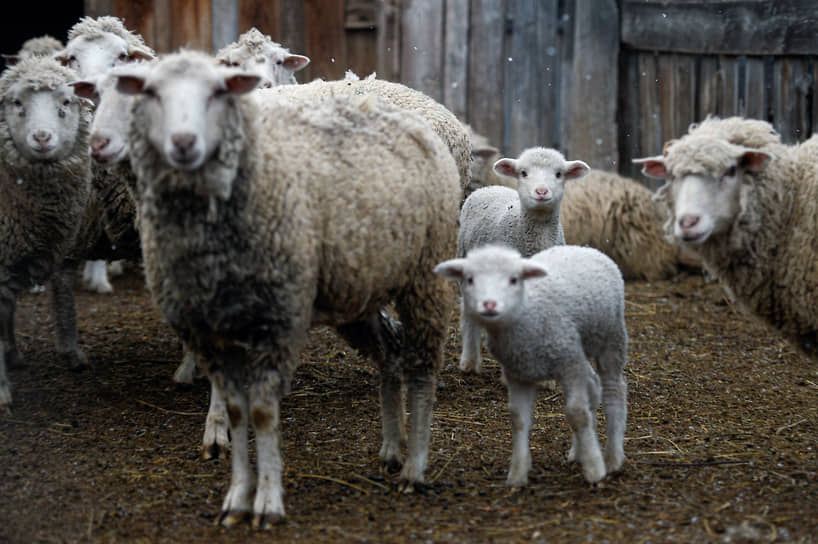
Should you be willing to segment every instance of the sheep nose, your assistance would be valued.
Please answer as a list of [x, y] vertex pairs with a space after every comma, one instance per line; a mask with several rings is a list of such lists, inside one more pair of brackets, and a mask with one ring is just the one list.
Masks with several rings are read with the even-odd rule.
[[110, 138], [99, 136], [93, 136], [91, 139], [89, 144], [93, 155], [97, 154], [108, 146], [110, 142]]
[[51, 140], [52, 136], [50, 132], [43, 130], [39, 130], [32, 135], [33, 139], [41, 146], [45, 145]]
[[697, 225], [700, 220], [700, 216], [692, 215], [684, 215], [679, 218], [679, 226], [683, 229], [688, 229], [693, 227]]
[[485, 311], [492, 312], [496, 310], [497, 306], [497, 302], [493, 300], [487, 300], [483, 302], [483, 306]]
[[171, 136], [172, 143], [177, 150], [184, 152], [190, 151], [196, 143], [196, 135], [192, 133], [176, 133]]

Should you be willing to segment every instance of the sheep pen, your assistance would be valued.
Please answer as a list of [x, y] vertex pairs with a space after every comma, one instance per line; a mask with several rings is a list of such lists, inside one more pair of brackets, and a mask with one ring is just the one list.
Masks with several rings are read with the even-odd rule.
[[0, 541], [12, 543], [59, 540], [69, 542], [359, 542], [454, 541], [463, 542], [597, 541], [722, 542], [741, 534], [756, 534], [759, 541], [810, 542], [818, 532], [818, 404], [818, 375], [813, 362], [730, 305], [718, 285], [693, 274], [676, 280], [626, 283], [626, 320], [631, 340], [626, 378], [629, 383], [629, 420], [625, 443], [628, 458], [621, 472], [593, 488], [563, 458], [570, 444], [560, 392], [539, 394], [531, 440], [533, 465], [527, 488], [513, 494], [505, 485], [510, 447], [505, 387], [499, 382], [500, 367], [487, 355], [482, 375], [464, 375], [457, 369], [460, 347], [455, 315], [445, 350], [432, 435], [426, 490], [409, 497], [396, 492], [397, 476], [382, 473], [377, 456], [380, 440], [377, 401], [377, 371], [327, 328], [312, 330], [289, 396], [282, 403], [288, 521], [270, 534], [254, 534], [248, 525], [223, 533], [214, 525], [230, 471], [230, 461], [200, 461], [201, 424], [208, 407], [206, 380], [182, 388], [168, 379], [181, 357], [181, 344], [150, 303], [139, 268], [129, 264], [112, 296], [77, 291], [78, 323], [93, 371], [80, 374], [58, 372], [53, 349], [53, 322], [46, 296], [22, 294], [17, 306], [18, 342], [27, 359], [28, 368], [9, 372], [16, 391], [13, 415], [0, 418], [3, 507], [0, 511]]

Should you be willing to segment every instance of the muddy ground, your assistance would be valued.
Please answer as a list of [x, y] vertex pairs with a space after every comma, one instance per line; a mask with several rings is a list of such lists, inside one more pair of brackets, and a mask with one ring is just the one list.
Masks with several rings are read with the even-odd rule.
[[27, 295], [18, 303], [18, 336], [29, 366], [10, 372], [15, 402], [12, 415], [0, 417], [0, 542], [200, 542], [814, 542], [818, 537], [818, 364], [796, 353], [767, 330], [734, 310], [717, 286], [695, 274], [662, 283], [633, 282], [627, 286], [627, 316], [630, 335], [629, 416], [625, 447], [628, 459], [622, 472], [594, 486], [585, 483], [577, 466], [564, 462], [569, 443], [561, 392], [543, 390], [539, 397], [531, 440], [534, 466], [528, 487], [516, 492], [503, 486], [510, 454], [510, 424], [498, 366], [490, 361], [484, 375], [463, 375], [455, 368], [460, 346], [455, 323], [452, 327], [438, 393], [426, 489], [409, 497], [396, 492], [395, 476], [382, 473], [377, 458], [380, 441], [376, 371], [327, 329], [314, 329], [292, 392], [283, 404], [287, 522], [266, 533], [256, 533], [246, 524], [227, 531], [213, 525], [229, 481], [229, 461], [202, 462], [198, 454], [210, 389], [203, 379], [185, 389], [170, 382], [182, 347], [151, 305], [138, 268], [115, 280], [113, 296], [77, 292], [80, 334], [93, 368], [78, 374], [59, 367], [53, 347], [53, 329], [47, 295]]

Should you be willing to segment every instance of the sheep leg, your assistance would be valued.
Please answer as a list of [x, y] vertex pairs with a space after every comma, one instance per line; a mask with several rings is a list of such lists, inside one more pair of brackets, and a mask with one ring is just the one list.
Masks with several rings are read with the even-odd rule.
[[14, 300], [13, 296], [0, 298], [0, 411], [10, 412], [11, 399], [10, 384], [6, 374], [7, 355], [10, 351], [9, 347], [10, 341], [13, 337], [14, 333], [13, 328], [13, 314]]
[[107, 264], [105, 260], [95, 260], [93, 261], [86, 261], [83, 272], [83, 280], [87, 288], [92, 291], [102, 294], [112, 293], [113, 289], [109, 281], [107, 271]]
[[581, 464], [585, 479], [592, 484], [600, 480], [606, 475], [605, 466], [595, 430], [596, 424], [596, 410], [599, 404], [601, 393], [599, 378], [586, 360], [581, 363], [585, 371], [569, 377], [563, 377], [562, 383], [566, 398], [565, 419], [573, 431], [572, 444], [573, 458]]
[[608, 473], [616, 472], [622, 467], [625, 457], [623, 446], [627, 415], [627, 386], [622, 374], [622, 369], [624, 365], [626, 348], [611, 350], [599, 357], [600, 375], [602, 386], [602, 398], [606, 421], [607, 440], [604, 454], [606, 467]]
[[506, 482], [508, 486], [521, 487], [527, 486], [528, 481], [528, 473], [532, 465], [530, 452], [529, 437], [532, 420], [532, 414], [537, 391], [536, 384], [515, 382], [507, 379], [508, 399], [512, 425], [512, 453], [510, 466]]
[[461, 302], [461, 322], [460, 322], [462, 341], [462, 349], [459, 367], [461, 371], [478, 373], [481, 371], [482, 361], [481, 344], [482, 330], [480, 326], [472, 320], [468, 318]]
[[284, 519], [283, 487], [282, 480], [283, 461], [280, 449], [281, 445], [280, 426], [280, 400], [282, 396], [281, 380], [276, 370], [266, 370], [262, 379], [255, 381], [250, 393], [250, 414], [256, 437], [258, 464], [258, 476], [255, 499], [253, 507], [253, 526], [258, 529], [267, 529]]
[[224, 527], [230, 527], [242, 521], [250, 516], [254, 493], [254, 480], [249, 458], [248, 429], [248, 401], [246, 395], [232, 383], [224, 383], [224, 376], [219, 372], [211, 373], [211, 380], [219, 390], [219, 394], [225, 399], [233, 446], [231, 459], [232, 463], [231, 484], [223, 503], [222, 509], [217, 521]]
[[87, 366], [87, 358], [78, 345], [78, 338], [76, 310], [73, 292], [73, 283], [76, 267], [76, 263], [72, 261], [65, 261], [53, 275], [51, 281], [51, 301], [56, 323], [56, 348], [58, 355], [68, 366], [72, 370], [79, 370]]
[[220, 389], [216, 387], [215, 382], [211, 380], [211, 393], [209, 409], [207, 415], [204, 435], [202, 445], [202, 459], [207, 460], [218, 458], [226, 458], [230, 443], [228, 432], [227, 409], [226, 402]]
[[196, 373], [196, 365], [195, 356], [186, 343], [183, 342], [183, 348], [184, 352], [182, 361], [173, 375], [173, 382], [181, 384], [192, 384]]

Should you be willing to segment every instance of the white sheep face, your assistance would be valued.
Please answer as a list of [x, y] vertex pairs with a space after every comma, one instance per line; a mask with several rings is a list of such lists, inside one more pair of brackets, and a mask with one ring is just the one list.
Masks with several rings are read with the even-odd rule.
[[63, 64], [77, 71], [81, 78], [85, 78], [104, 73], [111, 68], [125, 63], [132, 59], [127, 42], [122, 38], [110, 33], [104, 33], [93, 37], [79, 36], [69, 42], [64, 49], [57, 57]]
[[541, 148], [532, 148], [524, 151], [518, 159], [504, 158], [497, 161], [494, 165], [494, 171], [501, 175], [516, 179], [518, 183], [518, 192], [520, 196], [521, 205], [531, 211], [552, 212], [558, 208], [564, 195], [564, 185], [566, 181], [584, 177], [590, 170], [587, 164], [581, 161], [566, 161], [560, 153], [553, 149]]
[[68, 85], [61, 85], [55, 89], [41, 88], [32, 88], [20, 82], [9, 89], [2, 103], [6, 120], [15, 146], [22, 155], [30, 160], [45, 161], [63, 159], [71, 153], [75, 145], [82, 114], [80, 99], [74, 96], [73, 89]]
[[[649, 176], [668, 180], [669, 184], [664, 190], [670, 192], [672, 211], [672, 230], [675, 240], [690, 244], [703, 244], [714, 236], [724, 233], [730, 228], [741, 208], [742, 188], [745, 182], [745, 173], [762, 170], [771, 157], [762, 151], [750, 151], [733, 146], [739, 151], [716, 172], [705, 174], [682, 174], [675, 177], [666, 165], [665, 157], [661, 157], [639, 160], [643, 165], [643, 172]], [[710, 149], [713, 153], [729, 146], [715, 144]], [[696, 167], [695, 170], [704, 171], [704, 168]]]
[[117, 89], [124, 94], [140, 94], [146, 97], [147, 102], [145, 111], [150, 118], [148, 139], [169, 166], [183, 170], [196, 170], [217, 150], [222, 139], [228, 100], [233, 96], [245, 93], [254, 89], [259, 80], [258, 76], [221, 67], [210, 60], [177, 56], [168, 58], [130, 74], [122, 70], [117, 72]]
[[221, 62], [227, 66], [238, 68], [246, 72], [255, 74], [262, 79], [258, 87], [266, 88], [295, 83], [294, 73], [306, 67], [311, 60], [307, 57], [289, 53], [286, 48], [273, 44], [266, 44], [261, 52], [254, 52], [251, 48], [244, 46], [231, 50]]
[[506, 248], [494, 247], [485, 247], [470, 251], [465, 258], [454, 259], [441, 263], [435, 267], [435, 273], [459, 282], [463, 301], [463, 311], [477, 323], [487, 328], [497, 324], [506, 324], [514, 320], [524, 302], [525, 296], [525, 281], [532, 278], [546, 276], [546, 271], [540, 264], [521, 257], [517, 251]]
[[119, 162], [127, 158], [129, 151], [128, 129], [130, 116], [129, 111], [132, 97], [121, 93], [116, 90], [117, 78], [111, 73], [72, 83], [76, 95], [95, 101], [97, 105], [92, 123], [89, 144], [92, 158], [101, 164], [111, 164]]

